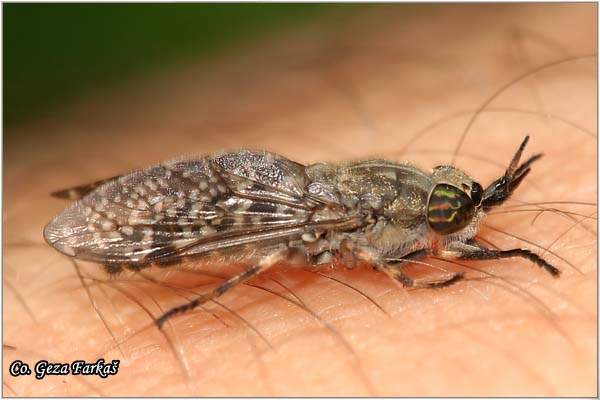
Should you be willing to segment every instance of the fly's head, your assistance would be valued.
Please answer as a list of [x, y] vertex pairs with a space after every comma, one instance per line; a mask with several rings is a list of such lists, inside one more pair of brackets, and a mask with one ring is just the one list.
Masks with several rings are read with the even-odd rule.
[[482, 186], [463, 172], [451, 166], [439, 166], [434, 169], [432, 177], [436, 183], [430, 193], [427, 201], [426, 214], [427, 223], [432, 230], [440, 235], [450, 235], [463, 230], [481, 218], [482, 197], [484, 192]]
[[428, 197], [426, 209], [426, 217], [429, 227], [438, 234], [446, 236], [456, 234], [472, 237], [475, 233], [478, 222], [488, 210], [503, 203], [519, 185], [530, 171], [531, 164], [540, 158], [541, 154], [535, 155], [519, 166], [519, 162], [523, 151], [529, 139], [527, 135], [517, 151], [503, 176], [497, 179], [484, 190], [481, 185], [463, 172], [453, 166], [441, 166], [434, 169], [432, 176], [435, 184]]

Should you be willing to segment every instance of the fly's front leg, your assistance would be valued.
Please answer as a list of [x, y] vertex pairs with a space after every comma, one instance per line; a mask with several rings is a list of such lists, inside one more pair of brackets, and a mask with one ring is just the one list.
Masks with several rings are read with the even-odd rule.
[[174, 315], [191, 310], [205, 303], [222, 295], [235, 286], [244, 282], [260, 274], [268, 269], [285, 260], [290, 252], [290, 249], [283, 249], [265, 257], [239, 274], [234, 276], [215, 288], [210, 292], [195, 299], [186, 304], [175, 307], [167, 311], [155, 321], [160, 329], [165, 322]]
[[450, 245], [442, 254], [447, 255], [451, 258], [467, 260], [491, 260], [518, 257], [526, 259], [543, 268], [554, 277], [559, 277], [561, 271], [536, 254], [526, 249], [521, 249], [499, 250], [486, 248], [474, 240], [470, 240], [466, 243], [456, 242]]
[[412, 278], [404, 273], [402, 269], [411, 262], [420, 260], [425, 258], [433, 252], [429, 249], [421, 249], [413, 252], [396, 259], [392, 258], [382, 260], [384, 264], [376, 266], [376, 269], [380, 270], [392, 278], [401, 282], [404, 287], [423, 288], [440, 288], [449, 286], [463, 279], [463, 274], [452, 274], [449, 278], [437, 281], [429, 282], [424, 282], [416, 281]]

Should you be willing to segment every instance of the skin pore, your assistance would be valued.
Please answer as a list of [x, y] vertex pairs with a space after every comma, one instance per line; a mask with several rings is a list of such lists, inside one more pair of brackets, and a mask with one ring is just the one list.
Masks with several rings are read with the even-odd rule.
[[[96, 93], [47, 118], [15, 127], [5, 145], [3, 302], [4, 396], [257, 396], [381, 395], [388, 396], [596, 396], [596, 193], [596, 18], [595, 4], [538, 4], [490, 6], [393, 6], [365, 8], [363, 14], [321, 23], [224, 54], [211, 63], [191, 61], [121, 87]], [[119, 174], [181, 155], [207, 154], [226, 148], [264, 148], [304, 164], [372, 157], [411, 161], [425, 169], [454, 161], [484, 187], [502, 174], [526, 133], [531, 136], [524, 158], [541, 151], [545, 154], [506, 205], [493, 211], [482, 223], [479, 237], [502, 249], [522, 247], [537, 252], [563, 272], [557, 280], [526, 260], [514, 259], [451, 264], [432, 258], [407, 270], [416, 279], [435, 279], [450, 271], [467, 272], [467, 280], [439, 290], [405, 290], [386, 276], [367, 267], [306, 270], [279, 267], [199, 309], [173, 318], [160, 333], [146, 311], [155, 316], [205, 291], [240, 270], [240, 266], [201, 266], [193, 262], [162, 270], [108, 277], [97, 265], [73, 262], [43, 243], [42, 227], [68, 203], [48, 197], [49, 192]], [[121, 359], [119, 373], [106, 379], [90, 376], [11, 377], [7, 369], [18, 358], [33, 367], [39, 359], [67, 363], [77, 360], [91, 361]]]

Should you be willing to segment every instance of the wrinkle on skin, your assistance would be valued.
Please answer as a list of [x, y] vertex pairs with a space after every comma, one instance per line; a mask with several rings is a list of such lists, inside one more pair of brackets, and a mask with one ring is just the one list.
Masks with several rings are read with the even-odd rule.
[[[563, 202], [595, 203], [597, 194], [596, 59], [577, 60], [535, 73], [535, 79], [520, 81], [486, 103], [504, 84], [536, 67], [596, 50], [596, 4], [410, 5], [370, 6], [370, 12], [323, 26], [319, 24], [221, 56], [210, 63], [190, 62], [137, 83], [90, 95], [59, 114], [16, 127], [5, 144], [4, 251], [4, 340], [16, 348], [4, 354], [5, 396], [90, 396], [100, 392], [109, 396], [335, 396], [381, 395], [395, 396], [596, 396], [597, 246], [590, 240], [591, 209]], [[303, 271], [278, 268], [220, 297], [218, 301], [254, 327], [276, 350], [256, 351], [266, 347], [243, 322], [224, 324], [211, 314], [228, 315], [216, 304], [174, 318], [166, 332], [181, 350], [194, 385], [189, 384], [166, 339], [150, 325], [150, 309], [168, 309], [186, 300], [145, 279], [144, 296], [135, 296], [149, 314], [130, 298], [108, 289], [135, 290], [130, 276], [109, 278], [94, 264], [80, 263], [88, 282], [110, 281], [109, 288], [95, 298], [125, 355], [118, 374], [107, 379], [84, 377], [13, 378], [5, 371], [16, 357], [33, 365], [41, 353], [65, 363], [80, 359], [93, 363], [101, 353], [107, 361], [122, 357], [81, 287], [71, 291], [78, 279], [69, 260], [45, 244], [41, 236], [44, 224], [67, 204], [48, 195], [53, 191], [114, 175], [182, 155], [207, 154], [226, 148], [265, 148], [302, 163], [341, 161], [373, 155], [411, 161], [425, 169], [451, 162], [458, 145], [457, 166], [476, 177], [483, 186], [498, 177], [526, 133], [532, 136], [525, 154], [545, 153], [515, 195], [528, 209], [539, 204], [541, 214], [511, 211], [512, 203], [485, 219], [479, 234], [499, 248], [552, 248], [544, 256], [563, 271], [555, 280], [527, 261], [511, 259], [464, 264], [502, 278], [477, 279], [479, 272], [453, 265], [448, 270], [466, 272], [471, 279], [440, 290], [404, 290], [386, 276], [366, 268], [336, 269], [334, 278], [357, 288], [358, 293], [337, 282]], [[186, 290], [206, 290], [206, 277], [172, 269], [148, 271], [152, 278]], [[226, 277], [238, 271], [235, 266], [201, 267], [192, 262], [181, 267]], [[413, 278], [426, 278], [437, 271], [414, 264], [408, 270]], [[402, 155], [413, 134], [426, 128], [427, 132]], [[329, 325], [352, 349], [353, 355], [318, 319]], [[464, 110], [482, 110], [473, 126]], [[518, 58], [507, 44], [515, 40], [518, 31]], [[445, 268], [445, 263], [429, 258], [425, 262]], [[391, 314], [387, 317], [360, 293]], [[32, 310], [35, 321], [28, 316], [23, 303]], [[516, 282], [524, 291], [506, 288]], [[464, 143], [458, 138], [470, 126]], [[579, 215], [590, 215], [590, 221], [584, 223]], [[572, 345], [557, 330], [567, 333]]]

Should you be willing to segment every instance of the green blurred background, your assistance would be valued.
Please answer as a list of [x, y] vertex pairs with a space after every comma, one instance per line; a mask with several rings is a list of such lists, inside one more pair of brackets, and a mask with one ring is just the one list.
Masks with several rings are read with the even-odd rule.
[[226, 48], [314, 20], [332, 12], [346, 11], [353, 6], [312, 4], [18, 4], [3, 4], [4, 88], [3, 96], [4, 127], [10, 126], [48, 113], [94, 87], [112, 85], [170, 63], [179, 62], [192, 55], [197, 58], [210, 57]]

